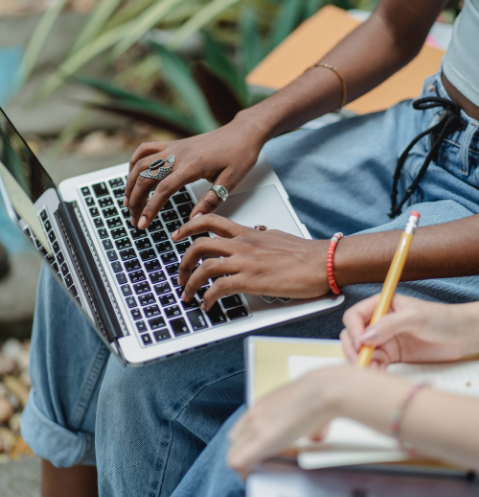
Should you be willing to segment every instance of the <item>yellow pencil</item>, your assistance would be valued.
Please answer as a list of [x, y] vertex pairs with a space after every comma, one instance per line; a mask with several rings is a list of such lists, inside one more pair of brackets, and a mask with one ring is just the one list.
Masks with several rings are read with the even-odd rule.
[[[405, 230], [402, 235], [389, 270], [383, 287], [381, 293], [379, 301], [376, 307], [369, 326], [374, 324], [389, 311], [392, 299], [403, 270], [410, 247], [412, 242], [413, 236], [417, 228], [420, 216], [419, 212], [413, 211], [408, 220]], [[369, 366], [375, 347], [371, 346], [363, 345], [359, 353], [357, 361], [357, 365], [364, 367]]]

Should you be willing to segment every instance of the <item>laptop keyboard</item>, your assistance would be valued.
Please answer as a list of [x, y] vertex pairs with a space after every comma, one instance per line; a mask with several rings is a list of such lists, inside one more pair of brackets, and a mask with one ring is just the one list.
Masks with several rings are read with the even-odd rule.
[[203, 312], [200, 307], [203, 295], [212, 283], [212, 281], [202, 287], [191, 302], [182, 302], [181, 295], [183, 290], [178, 284], [177, 279], [179, 264], [183, 255], [196, 237], [209, 236], [206, 232], [176, 243], [170, 238], [171, 234], [187, 221], [194, 205], [188, 192], [184, 187], [168, 201], [147, 230], [141, 230], [131, 225], [129, 210], [123, 207], [125, 182], [127, 178], [122, 176], [103, 182], [86, 186], [80, 188], [83, 200], [93, 223], [99, 241], [110, 264], [110, 269], [115, 280], [144, 346], [212, 328], [250, 315], [243, 295], [238, 294], [222, 298], [207, 312]]

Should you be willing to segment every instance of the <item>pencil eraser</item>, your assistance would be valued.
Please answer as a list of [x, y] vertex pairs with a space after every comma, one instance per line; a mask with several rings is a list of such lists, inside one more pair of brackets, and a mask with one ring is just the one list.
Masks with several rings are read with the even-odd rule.
[[413, 216], [417, 217], [419, 220], [420, 216], [420, 213], [416, 211], [412, 211], [410, 215]]

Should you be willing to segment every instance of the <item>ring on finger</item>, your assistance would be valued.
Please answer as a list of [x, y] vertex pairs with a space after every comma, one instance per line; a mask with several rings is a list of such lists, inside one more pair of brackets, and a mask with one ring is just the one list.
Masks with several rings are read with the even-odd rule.
[[[154, 161], [149, 165], [149, 169], [141, 172], [139, 175], [147, 179], [152, 179], [156, 180], [160, 182], [162, 181], [171, 174], [175, 161], [175, 156], [171, 155], [166, 159], [158, 159]], [[168, 162], [170, 164], [165, 167], [164, 164]], [[152, 171], [156, 171], [153, 175]]]
[[224, 186], [220, 185], [211, 185], [209, 189], [210, 190], [214, 191], [218, 198], [224, 202], [225, 202], [228, 197], [229, 193], [227, 189]]
[[264, 231], [268, 230], [267, 226], [263, 225], [255, 225], [254, 228], [255, 230]]

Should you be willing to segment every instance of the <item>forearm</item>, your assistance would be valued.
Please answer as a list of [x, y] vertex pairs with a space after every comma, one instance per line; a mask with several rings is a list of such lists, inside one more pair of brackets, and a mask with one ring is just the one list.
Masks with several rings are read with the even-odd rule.
[[[441, 7], [441, 2], [426, 2], [417, 9], [406, 2], [383, 1], [368, 21], [361, 25], [346, 37], [321, 60], [336, 67], [346, 81], [348, 101], [352, 101], [375, 87], [401, 68], [416, 55], [423, 43], [428, 31]], [[341, 84], [336, 74], [326, 68], [317, 68], [308, 71], [271, 97], [238, 115], [238, 121], [243, 120], [255, 124], [264, 142], [283, 132], [294, 128], [314, 118], [339, 108], [342, 96]]]
[[[479, 275], [479, 260], [477, 256], [477, 247], [479, 243], [479, 215], [474, 215], [460, 220], [417, 229], [402, 275], [402, 281], [406, 281], [439, 278]], [[384, 282], [388, 270], [400, 239], [401, 230], [383, 232], [346, 237], [338, 243], [334, 259], [334, 267], [336, 283], [340, 286], [351, 284]]]

